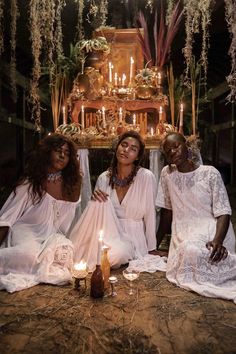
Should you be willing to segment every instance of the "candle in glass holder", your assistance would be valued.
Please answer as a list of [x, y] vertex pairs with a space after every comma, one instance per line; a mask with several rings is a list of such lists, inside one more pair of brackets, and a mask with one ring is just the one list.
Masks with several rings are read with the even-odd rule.
[[130, 84], [132, 84], [133, 77], [134, 71], [134, 61], [133, 57], [130, 57]]
[[84, 107], [82, 104], [81, 109], [81, 126], [83, 130], [84, 128]]
[[63, 120], [63, 124], [66, 124], [66, 110], [65, 106], [62, 106], [62, 110]]
[[102, 123], [104, 130], [106, 127], [105, 112], [105, 107], [103, 105], [102, 110]]
[[84, 279], [87, 275], [88, 274], [87, 267], [87, 263], [82, 261], [78, 263], [76, 263], [74, 264], [73, 275], [76, 278], [80, 279]]

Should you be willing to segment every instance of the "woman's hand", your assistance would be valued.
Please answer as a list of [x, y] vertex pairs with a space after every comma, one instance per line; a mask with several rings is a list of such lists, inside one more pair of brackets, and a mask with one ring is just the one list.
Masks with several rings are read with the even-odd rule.
[[211, 241], [207, 242], [206, 246], [208, 250], [211, 250], [211, 253], [209, 258], [209, 262], [212, 263], [217, 263], [221, 261], [222, 260], [226, 259], [228, 252], [226, 248], [220, 243], [213, 240], [214, 241]]
[[98, 189], [94, 191], [91, 197], [91, 200], [96, 201], [103, 202], [107, 201], [108, 198], [107, 198], [109, 195], [103, 191], [102, 191], [99, 189]]

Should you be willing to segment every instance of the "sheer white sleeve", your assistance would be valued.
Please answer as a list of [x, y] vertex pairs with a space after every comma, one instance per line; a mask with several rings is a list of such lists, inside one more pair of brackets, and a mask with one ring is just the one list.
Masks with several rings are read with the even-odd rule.
[[169, 193], [168, 185], [167, 180], [168, 176], [168, 172], [169, 166], [167, 166], [162, 169], [162, 170], [159, 183], [158, 188], [157, 196], [155, 204], [159, 207], [164, 208], [171, 210], [172, 208], [171, 201]]
[[28, 184], [23, 184], [17, 187], [15, 195], [13, 191], [5, 203], [0, 211], [0, 226], [7, 226], [11, 227], [24, 213], [26, 208], [32, 205], [32, 201], [30, 197], [29, 198], [28, 188], [29, 184], [27, 183]]
[[216, 217], [227, 214], [231, 215], [232, 212], [231, 209], [227, 192], [220, 174], [218, 170], [213, 167], [212, 167], [210, 171], [210, 176], [209, 180], [212, 196], [212, 205], [213, 215]]

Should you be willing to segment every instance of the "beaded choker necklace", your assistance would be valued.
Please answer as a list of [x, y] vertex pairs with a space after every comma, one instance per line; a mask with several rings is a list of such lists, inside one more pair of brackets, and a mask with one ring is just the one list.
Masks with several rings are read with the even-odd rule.
[[61, 179], [62, 173], [62, 171], [59, 171], [55, 173], [48, 173], [47, 176], [47, 180], [50, 181], [55, 182], [60, 179]]
[[125, 187], [131, 183], [134, 177], [134, 171], [132, 171], [130, 175], [129, 175], [125, 178], [121, 179], [117, 177], [117, 175], [112, 176], [112, 182], [113, 184], [118, 186], [121, 187]]

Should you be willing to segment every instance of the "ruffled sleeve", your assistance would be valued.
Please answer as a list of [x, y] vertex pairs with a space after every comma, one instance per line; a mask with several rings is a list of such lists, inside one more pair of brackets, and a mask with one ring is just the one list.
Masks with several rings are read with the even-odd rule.
[[29, 185], [30, 184], [26, 183], [17, 187], [15, 195], [13, 191], [10, 195], [0, 211], [0, 227], [5, 226], [12, 227], [17, 220], [23, 215], [26, 209], [32, 205], [32, 201], [30, 197], [29, 198], [28, 189]]

